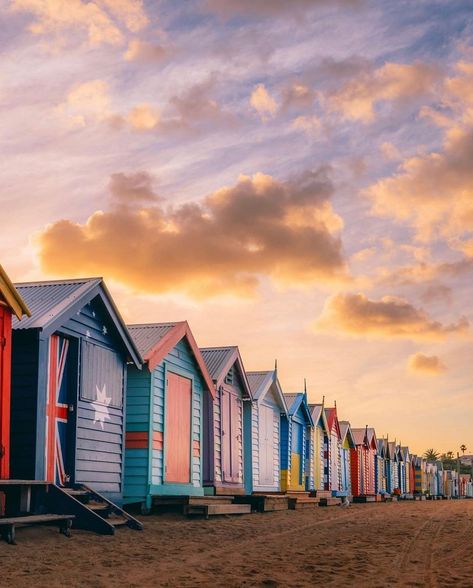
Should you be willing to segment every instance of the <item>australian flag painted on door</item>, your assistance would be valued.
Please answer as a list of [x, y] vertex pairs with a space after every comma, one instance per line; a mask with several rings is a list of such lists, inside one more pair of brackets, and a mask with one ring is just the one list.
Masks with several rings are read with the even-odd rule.
[[69, 414], [68, 391], [68, 369], [70, 361], [69, 353], [69, 340], [62, 336], [55, 334], [49, 338], [48, 384], [46, 411], [46, 433], [45, 452], [46, 480], [54, 482], [63, 486], [69, 479], [67, 453], [68, 423]]

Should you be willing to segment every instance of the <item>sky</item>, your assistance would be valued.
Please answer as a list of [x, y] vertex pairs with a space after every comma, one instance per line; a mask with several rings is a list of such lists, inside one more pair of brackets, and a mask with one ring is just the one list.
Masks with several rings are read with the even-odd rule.
[[374, 426], [378, 436], [388, 435], [419, 453], [431, 448], [456, 452], [462, 443], [473, 450], [473, 8], [469, 0], [291, 0], [161, 0], [0, 0], [0, 206], [0, 261], [15, 282], [103, 275], [127, 323], [188, 320], [200, 346], [239, 345], [246, 370], [271, 370], [277, 357], [279, 378], [285, 392], [302, 391], [306, 378], [309, 401], [337, 405], [339, 417], [357, 427]]

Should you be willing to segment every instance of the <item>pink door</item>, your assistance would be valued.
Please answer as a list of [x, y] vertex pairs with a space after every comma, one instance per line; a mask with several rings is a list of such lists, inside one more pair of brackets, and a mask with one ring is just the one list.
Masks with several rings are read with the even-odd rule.
[[239, 481], [239, 468], [241, 448], [240, 413], [240, 409], [241, 401], [236, 395], [223, 388], [221, 399], [221, 421], [222, 425], [221, 436], [222, 468], [222, 478], [224, 482], [230, 482], [234, 483]]
[[172, 483], [189, 483], [191, 476], [190, 460], [191, 448], [191, 403], [192, 399], [191, 380], [169, 372], [167, 376], [165, 435], [166, 442], [165, 449], [165, 482]]

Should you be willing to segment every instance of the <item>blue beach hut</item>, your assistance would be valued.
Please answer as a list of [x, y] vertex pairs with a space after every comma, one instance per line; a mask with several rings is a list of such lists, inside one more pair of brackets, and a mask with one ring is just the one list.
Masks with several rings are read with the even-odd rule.
[[31, 310], [31, 317], [13, 322], [11, 430], [11, 476], [17, 479], [44, 480], [65, 487], [83, 483], [109, 499], [120, 502], [123, 494], [123, 460], [126, 376], [126, 364], [142, 365], [140, 355], [101, 277], [58, 281], [50, 281], [16, 284], [17, 290]]
[[313, 422], [307, 401], [307, 397], [305, 393], [283, 394], [288, 408], [287, 416], [281, 416], [281, 490], [286, 491], [305, 491], [314, 489], [314, 450], [312, 440], [312, 434]]
[[203, 496], [203, 425], [204, 403], [212, 402], [215, 393], [211, 379], [199, 349], [187, 322], [132, 325], [128, 327], [137, 347], [144, 358], [144, 364], [141, 371], [131, 364], [128, 370], [125, 470], [125, 503], [141, 503], [144, 511], [149, 510], [153, 502], [153, 496]]

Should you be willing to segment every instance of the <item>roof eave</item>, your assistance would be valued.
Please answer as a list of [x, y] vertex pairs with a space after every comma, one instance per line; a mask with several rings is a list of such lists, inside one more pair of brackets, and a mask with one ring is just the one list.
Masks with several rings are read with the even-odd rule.
[[13, 311], [18, 320], [22, 320], [23, 314], [30, 318], [31, 312], [21, 296], [18, 292], [5, 271], [0, 264], [0, 291], [3, 295], [7, 303]]

